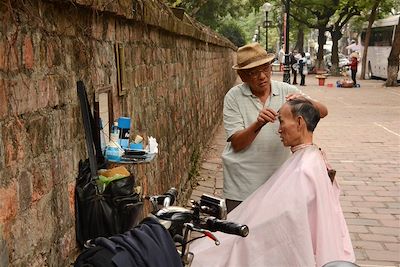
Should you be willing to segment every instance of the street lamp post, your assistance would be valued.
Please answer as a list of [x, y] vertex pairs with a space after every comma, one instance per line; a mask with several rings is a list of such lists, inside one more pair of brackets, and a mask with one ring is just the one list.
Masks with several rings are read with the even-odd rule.
[[253, 36], [253, 42], [258, 42], [258, 36], [257, 29], [256, 29]]
[[285, 23], [285, 54], [284, 67], [283, 82], [290, 84], [290, 71], [289, 52], [289, 20], [290, 4], [290, 0], [286, 0], [285, 3], [285, 17], [284, 15]]
[[265, 36], [266, 47], [266, 51], [268, 51], [268, 13], [271, 9], [272, 8], [272, 4], [271, 4], [267, 2], [263, 4], [262, 8], [265, 13], [265, 21], [264, 25], [266, 32], [265, 31], [266, 37]]
[[255, 33], [253, 37], [253, 42], [259, 42], [260, 40], [260, 36], [259, 25], [258, 27], [255, 31]]

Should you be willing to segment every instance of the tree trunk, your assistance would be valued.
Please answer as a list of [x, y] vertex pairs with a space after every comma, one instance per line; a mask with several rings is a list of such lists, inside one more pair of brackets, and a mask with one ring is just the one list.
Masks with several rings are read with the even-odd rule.
[[332, 64], [330, 72], [333, 76], [339, 76], [340, 72], [339, 67], [338, 47], [338, 43], [341, 38], [343, 35], [340, 30], [332, 30], [331, 33], [332, 38], [332, 42], [331, 61]]
[[325, 45], [326, 39], [325, 32], [326, 28], [325, 26], [323, 27], [319, 27], [318, 30], [318, 49], [317, 56], [316, 69], [317, 73], [319, 71], [324, 71], [325, 69], [324, 63], [323, 60], [323, 46]]
[[299, 27], [297, 34], [297, 38], [295, 48], [296, 49], [301, 52], [305, 52], [304, 49], [304, 30], [302, 26], [300, 24]]
[[379, 6], [380, 2], [380, 0], [376, 0], [372, 8], [368, 23], [368, 27], [366, 33], [364, 44], [364, 48], [362, 58], [362, 65], [360, 79], [363, 80], [365, 79], [366, 66], [367, 54], [369, 42], [371, 34], [371, 29], [372, 25], [375, 20], [378, 6]]
[[386, 82], [386, 86], [397, 86], [397, 78], [399, 70], [400, 58], [399, 60], [400, 50], [400, 25], [399, 23], [396, 27], [395, 33], [394, 40], [392, 44], [392, 48], [390, 54], [388, 58], [388, 77]]

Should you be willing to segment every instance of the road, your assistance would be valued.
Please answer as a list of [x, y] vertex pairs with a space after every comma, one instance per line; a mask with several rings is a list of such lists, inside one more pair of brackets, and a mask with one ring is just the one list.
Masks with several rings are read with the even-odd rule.
[[[400, 87], [385, 88], [383, 81], [373, 80], [367, 80], [359, 81], [361, 88], [336, 88], [336, 81], [344, 77], [327, 77], [324, 86], [320, 86], [314, 75], [308, 75], [306, 79], [306, 86], [301, 88], [306, 94], [326, 104], [329, 110], [329, 115], [320, 121], [314, 135], [314, 142], [325, 150], [330, 163], [337, 171], [337, 178], [342, 189], [341, 202], [356, 254], [357, 264], [361, 266], [400, 266]], [[204, 154], [199, 172], [199, 180], [198, 185], [193, 191], [192, 198], [197, 199], [203, 193], [210, 193], [222, 197], [222, 188], [223, 184], [221, 160], [220, 156], [225, 144], [225, 134], [220, 124]], [[273, 73], [273, 79], [282, 81], [282, 73]]]

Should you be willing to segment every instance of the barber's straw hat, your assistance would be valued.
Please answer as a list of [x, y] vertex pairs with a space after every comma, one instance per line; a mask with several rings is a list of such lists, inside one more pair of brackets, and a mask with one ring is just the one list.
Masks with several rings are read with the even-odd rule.
[[357, 52], [353, 52], [350, 54], [350, 58], [354, 57], [357, 58], [359, 57], [359, 54]]
[[239, 48], [237, 52], [237, 64], [231, 67], [236, 70], [247, 69], [253, 68], [270, 62], [274, 60], [275, 56], [275, 55], [271, 53], [267, 53], [264, 48], [261, 47], [259, 43], [253, 43], [246, 45]]

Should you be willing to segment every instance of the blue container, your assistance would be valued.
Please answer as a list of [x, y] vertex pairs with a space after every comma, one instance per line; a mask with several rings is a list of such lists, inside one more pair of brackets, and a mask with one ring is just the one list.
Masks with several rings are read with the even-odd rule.
[[130, 129], [131, 121], [130, 117], [119, 117], [118, 120], [118, 128], [120, 129], [119, 138], [119, 143], [122, 148], [128, 148], [129, 146]]
[[119, 117], [118, 120], [118, 126], [119, 128], [130, 129], [131, 119], [130, 117]]
[[105, 158], [110, 161], [120, 161], [121, 157], [120, 156], [120, 152], [118, 148], [116, 147], [112, 147], [108, 146], [106, 149], [105, 154]]
[[131, 145], [130, 143], [129, 149], [134, 150], [143, 150], [143, 144], [141, 143], [135, 144], [137, 143], [132, 143]]

